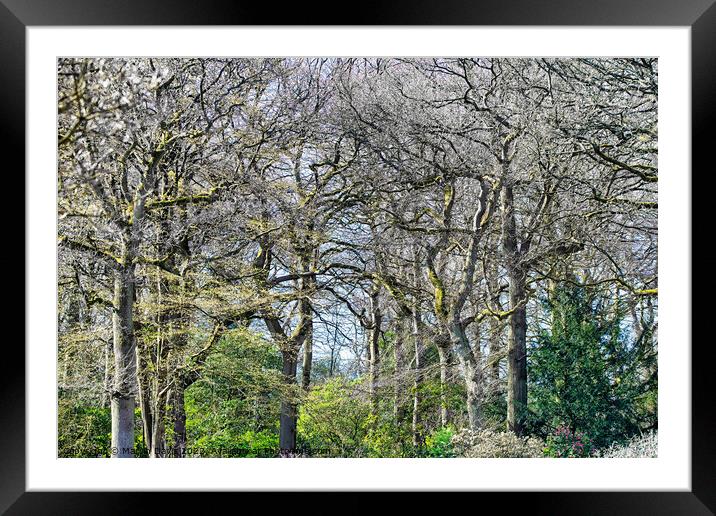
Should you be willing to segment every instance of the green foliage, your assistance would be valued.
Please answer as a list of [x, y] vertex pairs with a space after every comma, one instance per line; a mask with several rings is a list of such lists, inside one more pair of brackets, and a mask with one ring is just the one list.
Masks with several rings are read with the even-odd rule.
[[[416, 449], [412, 443], [411, 425], [404, 421], [402, 425], [394, 419], [392, 400], [388, 397], [378, 400], [373, 412], [365, 394], [366, 387], [361, 380], [348, 381], [342, 378], [335, 378], [313, 387], [301, 404], [298, 422], [298, 445], [301, 452], [309, 456], [338, 457], [454, 457], [451, 441], [455, 427], [436, 428], [427, 434], [424, 445]], [[424, 400], [428, 399], [432, 409], [437, 413], [439, 392], [431, 382], [426, 382], [421, 391]], [[428, 396], [432, 389], [434, 396]]]
[[555, 428], [565, 425], [571, 433], [589, 434], [594, 446], [601, 447], [638, 432], [639, 424], [634, 403], [641, 391], [634, 350], [622, 328], [622, 315], [617, 308], [609, 305], [606, 299], [584, 288], [567, 286], [559, 286], [545, 305], [552, 319], [550, 331], [541, 331], [536, 345], [530, 351], [528, 363], [530, 387], [530, 420], [527, 425], [533, 431], [544, 436], [551, 434]]
[[455, 457], [455, 452], [452, 443], [452, 439], [455, 433], [455, 429], [450, 426], [440, 428], [431, 433], [426, 439], [426, 457]]
[[482, 415], [484, 419], [484, 427], [492, 429], [502, 429], [506, 427], [507, 401], [506, 396], [504, 392], [500, 392], [489, 396], [488, 398], [482, 406]]
[[70, 400], [60, 398], [58, 409], [58, 457], [108, 457], [110, 453], [111, 431], [111, 417], [109, 408], [103, 408], [79, 405]]
[[392, 419], [392, 407], [383, 406], [383, 410], [380, 410], [378, 416], [369, 416], [366, 422], [366, 426], [368, 430], [362, 442], [367, 457], [412, 457], [418, 455], [412, 445], [412, 436], [410, 432], [409, 425], [401, 427], [396, 421]]
[[279, 391], [281, 387], [280, 373], [281, 357], [275, 347], [251, 332], [244, 330], [234, 330], [222, 338], [216, 349], [207, 359], [201, 379], [186, 390], [185, 397], [187, 440], [188, 453], [198, 456], [234, 456], [239, 457], [276, 456], [278, 449]]
[[242, 433], [236, 433], [227, 428], [215, 434], [202, 436], [187, 448], [187, 456], [218, 457], [244, 457], [248, 458], [259, 457], [277, 457], [279, 450], [279, 439], [276, 431], [261, 430], [257, 432], [249, 430]]
[[362, 398], [359, 390], [360, 382], [337, 377], [311, 389], [300, 408], [297, 427], [299, 447], [314, 456], [367, 456], [367, 451], [363, 443], [371, 423], [369, 418], [370, 410], [369, 403]]
[[[95, 457], [106, 458], [111, 456], [111, 408], [82, 405], [61, 397], [58, 406], [58, 457], [73, 458], [91, 458]], [[148, 453], [141, 430], [141, 415], [139, 409], [135, 409], [135, 426], [138, 430], [135, 434], [135, 457], [147, 457]]]
[[[418, 389], [420, 420], [420, 433], [426, 437], [441, 427], [440, 410], [442, 401], [441, 394], [441, 387], [439, 377], [424, 377]], [[452, 421], [458, 428], [468, 423], [465, 405], [465, 399], [466, 395], [464, 382], [460, 381], [453, 383], [448, 383], [445, 387], [445, 404]], [[410, 386], [409, 393], [411, 397], [414, 393], [414, 386]]]
[[149, 451], [144, 440], [144, 437], [142, 429], [143, 423], [142, 421], [141, 410], [140, 408], [136, 408], [134, 412], [135, 424], [135, 429], [136, 429], [134, 437], [135, 437], [134, 451], [135, 457], [141, 458], [145, 458], [149, 457]]

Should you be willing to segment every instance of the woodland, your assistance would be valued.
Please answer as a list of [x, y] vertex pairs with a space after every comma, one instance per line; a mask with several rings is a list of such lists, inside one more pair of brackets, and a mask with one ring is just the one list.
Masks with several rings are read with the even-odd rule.
[[658, 425], [657, 123], [658, 61], [650, 58], [448, 58], [62, 58], [57, 61], [58, 168], [57, 173], [57, 364], [58, 456], [119, 458], [300, 457], [656, 457]]

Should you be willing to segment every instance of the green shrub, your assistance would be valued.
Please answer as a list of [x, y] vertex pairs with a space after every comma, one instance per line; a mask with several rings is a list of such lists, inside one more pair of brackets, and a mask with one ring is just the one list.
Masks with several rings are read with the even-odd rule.
[[[376, 423], [369, 418], [370, 406], [361, 394], [359, 382], [335, 378], [311, 389], [301, 404], [299, 411], [297, 434], [298, 446], [311, 456], [367, 456], [369, 451], [364, 441], [371, 425]], [[374, 434], [373, 439], [378, 437]]]
[[109, 457], [111, 438], [111, 416], [109, 408], [96, 407], [79, 405], [65, 399], [60, 399], [58, 407], [58, 457]]
[[187, 442], [187, 453], [193, 456], [216, 457], [269, 457], [278, 455], [278, 428], [281, 381], [280, 375], [281, 359], [276, 347], [248, 330], [237, 329], [224, 336], [217, 344], [216, 349], [207, 359], [200, 379], [185, 391], [185, 399]]
[[[69, 458], [106, 458], [111, 456], [111, 408], [80, 405], [66, 399], [60, 399], [58, 406], [58, 457]], [[135, 409], [135, 457], [148, 457], [148, 452], [143, 439], [141, 414], [139, 409]]]
[[453, 427], [442, 427], [431, 433], [426, 439], [426, 457], [455, 457], [452, 441], [455, 431]]
[[229, 430], [224, 430], [215, 434], [203, 436], [187, 448], [187, 456], [216, 457], [244, 457], [248, 458], [261, 457], [277, 457], [279, 450], [279, 440], [277, 432], [267, 431], [246, 431], [242, 433], [234, 433]]

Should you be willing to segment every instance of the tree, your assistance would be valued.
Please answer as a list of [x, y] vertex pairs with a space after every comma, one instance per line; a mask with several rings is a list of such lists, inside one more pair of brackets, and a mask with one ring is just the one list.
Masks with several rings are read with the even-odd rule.
[[543, 330], [531, 351], [530, 381], [532, 386], [530, 408], [533, 413], [534, 423], [540, 425], [539, 431], [547, 435], [563, 424], [573, 433], [585, 433], [596, 446], [603, 447], [639, 432], [641, 423], [636, 415], [638, 399], [646, 393], [639, 379], [638, 343], [622, 327], [624, 314], [619, 306], [610, 306], [609, 298], [588, 288], [565, 285], [557, 287], [545, 304], [552, 321], [550, 327]]

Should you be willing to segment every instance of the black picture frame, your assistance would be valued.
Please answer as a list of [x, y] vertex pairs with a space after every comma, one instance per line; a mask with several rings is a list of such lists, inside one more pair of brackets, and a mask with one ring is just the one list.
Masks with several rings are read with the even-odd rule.
[[[25, 30], [28, 26], [97, 25], [444, 25], [520, 25], [691, 26], [692, 120], [692, 278], [697, 278], [700, 287], [691, 289], [695, 296], [702, 290], [713, 292], [713, 271], [716, 259], [694, 252], [693, 244], [712, 239], [710, 200], [706, 196], [713, 192], [705, 184], [713, 174], [712, 146], [716, 138], [714, 119], [716, 99], [716, 0], [495, 0], [475, 2], [464, 0], [444, 0], [437, 2], [400, 0], [384, 6], [376, 2], [345, 4], [339, 17], [339, 2], [297, 3], [279, 7], [271, 3], [215, 0], [194, 1], [186, 0], [74, 0], [0, 0], [0, 143], [6, 177], [24, 178], [25, 118]], [[713, 346], [707, 332], [703, 339], [692, 336], [692, 490], [688, 492], [574, 492], [470, 493], [480, 501], [505, 501], [532, 514], [713, 514], [716, 509], [716, 428], [712, 420], [714, 401]], [[132, 493], [131, 501], [122, 493], [25, 492], [25, 354], [18, 338], [10, 338], [10, 324], [5, 324], [4, 366], [0, 381], [0, 510], [10, 514], [133, 514], [149, 508], [148, 493]], [[173, 493], [162, 495], [162, 512], [190, 508], [190, 502], [212, 497], [211, 506], [218, 507], [217, 502], [249, 503], [281, 507], [273, 496], [259, 500], [257, 494]], [[709, 305], [692, 298], [692, 321], [708, 321]], [[17, 268], [18, 254], [4, 255], [4, 261]], [[345, 500], [340, 505], [358, 510], [366, 505]], [[17, 191], [24, 191], [23, 182], [7, 196], [21, 198]], [[424, 503], [422, 494], [411, 497], [411, 503]], [[9, 157], [19, 158], [11, 167]], [[689, 180], [689, 172], [685, 171], [684, 180]]]

